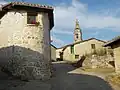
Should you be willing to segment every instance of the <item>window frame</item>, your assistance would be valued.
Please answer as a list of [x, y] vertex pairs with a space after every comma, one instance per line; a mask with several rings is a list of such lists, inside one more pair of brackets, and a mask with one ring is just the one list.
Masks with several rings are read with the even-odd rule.
[[[40, 23], [37, 21], [38, 13], [37, 12], [27, 12], [27, 25], [38, 25]], [[31, 20], [31, 23], [29, 19], [31, 17], [34, 17], [34, 22], [33, 24]]]
[[79, 59], [79, 55], [75, 55], [75, 59]]
[[96, 48], [95, 44], [91, 44], [91, 48], [93, 49], [97, 49]]

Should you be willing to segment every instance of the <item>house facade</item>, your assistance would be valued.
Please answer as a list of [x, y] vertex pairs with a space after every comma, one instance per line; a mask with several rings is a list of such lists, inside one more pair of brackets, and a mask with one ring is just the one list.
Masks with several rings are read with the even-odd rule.
[[1, 47], [0, 54], [0, 58], [5, 60], [2, 63], [2, 65], [7, 63], [11, 64], [11, 59], [11, 57], [13, 61], [12, 62], [16, 62], [16, 60], [13, 60], [14, 58], [18, 60], [18, 64], [19, 63], [21, 68], [15, 67], [16, 68], [15, 70], [11, 69], [9, 70], [14, 70], [11, 72], [15, 75], [21, 76], [23, 71], [25, 73], [27, 74], [23, 75], [24, 76], [29, 79], [46, 79], [50, 77], [51, 73], [50, 68], [51, 60], [50, 49], [51, 51], [50, 42], [50, 31], [54, 25], [53, 14], [53, 7], [49, 6], [41, 5], [37, 4], [33, 4], [22, 2], [11, 2], [1, 7], [0, 16], [0, 49]]
[[111, 40], [104, 44], [105, 48], [106, 47], [110, 46], [113, 50], [114, 54], [113, 56], [114, 56], [115, 65], [115, 69], [117, 73], [120, 73], [120, 36], [117, 37]]
[[73, 61], [77, 61], [80, 60], [81, 56], [92, 53], [95, 51], [93, 50], [103, 49], [102, 45], [105, 43], [104, 41], [93, 38], [89, 38], [91, 39], [81, 41], [79, 42], [68, 45], [65, 47], [64, 48], [62, 51], [63, 51], [63, 60], [71, 61], [75, 62]]
[[52, 61], [56, 61], [56, 50], [57, 48], [53, 45], [51, 43], [51, 59]]
[[57, 48], [56, 51], [56, 60], [59, 61], [63, 60], [63, 57], [60, 56], [60, 53], [62, 53], [63, 47], [59, 48]]

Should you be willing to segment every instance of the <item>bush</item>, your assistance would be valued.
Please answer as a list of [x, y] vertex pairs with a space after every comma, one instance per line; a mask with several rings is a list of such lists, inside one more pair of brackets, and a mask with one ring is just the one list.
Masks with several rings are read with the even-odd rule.
[[92, 52], [88, 54], [89, 53], [85, 53], [84, 56], [89, 57], [95, 54], [99, 56], [103, 56], [107, 55], [107, 50], [104, 48], [98, 48], [100, 49], [96, 49]]
[[102, 56], [107, 55], [107, 52], [105, 48], [101, 48], [96, 50], [96, 54], [99, 56]]
[[120, 86], [120, 75], [118, 74], [114, 74], [112, 75], [113, 74], [106, 76], [106, 80], [109, 82], [113, 84], [118, 85]]

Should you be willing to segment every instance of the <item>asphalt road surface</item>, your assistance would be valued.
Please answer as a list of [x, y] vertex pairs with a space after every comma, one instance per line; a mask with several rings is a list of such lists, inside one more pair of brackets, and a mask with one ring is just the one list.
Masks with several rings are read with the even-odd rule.
[[100, 78], [99, 77], [85, 74], [83, 74], [67, 73], [73, 71], [75, 68], [68, 64], [59, 62], [60, 63], [55, 63], [53, 64], [54, 70], [55, 70], [54, 75], [50, 80], [41, 82], [42, 81], [37, 80], [37, 81], [24, 82], [19, 80], [8, 80], [8, 76], [2, 73], [0, 75], [0, 90], [113, 90], [112, 88], [107, 82]]

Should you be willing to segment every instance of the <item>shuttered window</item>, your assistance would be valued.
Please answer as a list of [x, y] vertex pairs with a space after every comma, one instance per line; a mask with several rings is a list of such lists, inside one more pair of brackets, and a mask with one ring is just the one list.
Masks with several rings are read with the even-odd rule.
[[74, 54], [74, 45], [71, 45], [71, 54]]

